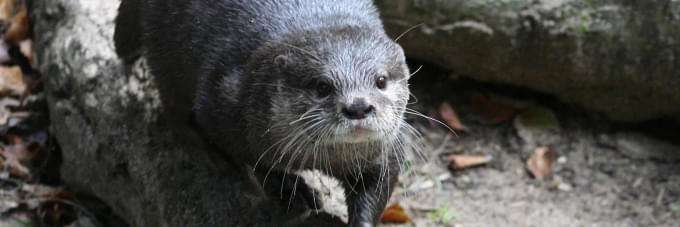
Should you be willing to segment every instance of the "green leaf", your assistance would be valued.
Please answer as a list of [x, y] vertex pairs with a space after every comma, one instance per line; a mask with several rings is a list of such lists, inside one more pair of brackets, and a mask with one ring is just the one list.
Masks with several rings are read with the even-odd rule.
[[413, 162], [410, 160], [406, 160], [403, 164], [403, 171], [409, 170], [413, 165]]
[[442, 207], [432, 212], [431, 211], [429, 215], [431, 220], [438, 222], [445, 225], [446, 224], [451, 221], [454, 217], [453, 212], [451, 212], [449, 208], [445, 207]]
[[672, 203], [670, 206], [671, 211], [676, 212], [680, 212], [680, 201], [675, 201], [677, 202]]

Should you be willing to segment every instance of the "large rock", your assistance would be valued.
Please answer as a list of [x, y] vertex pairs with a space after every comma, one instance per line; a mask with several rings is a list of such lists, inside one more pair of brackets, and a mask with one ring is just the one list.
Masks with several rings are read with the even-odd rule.
[[385, 0], [377, 0], [388, 31], [395, 37], [414, 25], [424, 23], [398, 40], [405, 47], [407, 55], [434, 63], [440, 66], [480, 80], [517, 85], [552, 94], [568, 103], [580, 105], [588, 109], [605, 114], [614, 120], [636, 121], [667, 117], [680, 120], [680, 0], [664, 0], [625, 1], [617, 0]]
[[[288, 214], [283, 206], [274, 205], [262, 196], [247, 177], [232, 169], [229, 164], [212, 158], [202, 147], [180, 143], [171, 134], [159, 116], [161, 110], [157, 92], [141, 60], [133, 67], [126, 66], [116, 57], [112, 41], [114, 22], [119, 1], [105, 0], [37, 0], [28, 2], [33, 22], [39, 68], [45, 79], [52, 125], [51, 130], [61, 145], [63, 162], [61, 169], [62, 179], [72, 191], [100, 198], [132, 226], [274, 226], [298, 221], [301, 216], [292, 212]], [[322, 224], [312, 219], [305, 219], [311, 223]]]

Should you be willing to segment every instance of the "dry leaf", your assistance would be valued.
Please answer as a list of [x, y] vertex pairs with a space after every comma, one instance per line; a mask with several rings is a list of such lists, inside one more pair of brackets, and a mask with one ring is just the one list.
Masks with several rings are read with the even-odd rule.
[[514, 107], [494, 102], [490, 100], [484, 95], [480, 93], [476, 93], [471, 98], [471, 104], [478, 112], [482, 114], [482, 118], [481, 123], [489, 125], [493, 125], [501, 123], [511, 119], [514, 115], [516, 111]]
[[468, 128], [463, 125], [454, 109], [451, 106], [451, 105], [446, 102], [445, 102], [443, 103], [442, 103], [439, 109], [439, 114], [440, 112], [441, 117], [448, 126], [455, 130], [467, 132]]
[[21, 187], [22, 191], [29, 194], [30, 199], [23, 200], [22, 203], [26, 205], [28, 209], [33, 210], [37, 209], [42, 222], [46, 223], [50, 226], [63, 226], [74, 221], [77, 217], [76, 209], [74, 208], [73, 195], [58, 188], [42, 185], [32, 185], [26, 184]]
[[8, 42], [16, 44], [28, 38], [30, 33], [30, 25], [26, 7], [22, 6], [21, 8], [12, 19], [12, 21], [9, 27], [5, 33], [5, 38]]
[[20, 51], [28, 60], [31, 67], [33, 68], [37, 68], [33, 51], [33, 44], [31, 40], [29, 39], [25, 40], [24, 40], [19, 43]]
[[23, 143], [19, 143], [8, 146], [4, 150], [0, 150], [0, 154], [4, 159], [3, 166], [9, 170], [10, 174], [20, 177], [27, 178], [31, 178], [30, 171], [29, 167], [40, 150], [41, 149], [39, 143], [35, 142], [32, 142], [27, 145]]
[[16, 0], [0, 0], [0, 19], [4, 21], [10, 21], [13, 16], [14, 16], [16, 9], [18, 1]]
[[479, 165], [485, 164], [489, 162], [493, 159], [492, 156], [488, 155], [460, 155], [452, 154], [447, 157], [448, 160], [452, 161], [450, 165], [450, 167], [454, 170], [462, 169]]
[[73, 197], [70, 193], [60, 190], [56, 190], [42, 196], [44, 199], [43, 203], [40, 206], [40, 215], [43, 219], [42, 221], [49, 224], [53, 226], [63, 226], [72, 222], [77, 219], [77, 213], [72, 201]]
[[552, 165], [555, 157], [555, 153], [553, 152], [551, 148], [545, 147], [540, 147], [535, 149], [533, 154], [529, 158], [526, 163], [527, 169], [531, 172], [534, 177], [538, 179], [542, 179], [550, 174], [552, 170]]
[[19, 207], [21, 199], [20, 198], [19, 192], [16, 190], [9, 190], [3, 189], [2, 192], [2, 199], [0, 199], [0, 214], [4, 214], [3, 215], [7, 214], [6, 212], [10, 211], [12, 209]]
[[[0, 213], [4, 214], [12, 209], [18, 208], [20, 204], [17, 202], [18, 198], [9, 198], [5, 197], [0, 200]], [[12, 195], [12, 197], [17, 197], [14, 195]]]
[[26, 89], [26, 85], [23, 80], [23, 77], [20, 66], [13, 66], [11, 67], [0, 67], [0, 95], [4, 95], [8, 94], [15, 95], [23, 95]]
[[384, 222], [398, 222], [400, 223], [411, 222], [411, 220], [405, 212], [404, 208], [398, 204], [393, 204], [385, 209], [384, 213], [381, 217], [381, 221]]
[[0, 155], [4, 156], [3, 157], [3, 163], [2, 161], [3, 168], [7, 168], [8, 169], [10, 174], [16, 176], [23, 178], [30, 178], [30, 171], [26, 166], [22, 164], [18, 157], [11, 153], [6, 151], [0, 150]]
[[11, 57], [9, 53], [10, 46], [6, 42], [3, 38], [1, 41], [0, 39], [0, 63], [4, 64], [12, 61]]
[[21, 190], [27, 193], [32, 195], [34, 197], [44, 197], [44, 195], [54, 194], [54, 193], [58, 191], [58, 189], [53, 187], [39, 184], [26, 184], [22, 185]]
[[16, 144], [23, 143], [23, 140], [18, 136], [10, 133], [6, 133], [3, 137], [12, 144]]
[[18, 112], [14, 112], [10, 113], [10, 118], [27, 118], [34, 114], [32, 112], [22, 111], [16, 111]]
[[3, 125], [7, 124], [8, 120], [11, 116], [11, 111], [8, 107], [15, 106], [19, 106], [20, 102], [17, 100], [9, 98], [5, 98], [0, 100], [0, 125]]

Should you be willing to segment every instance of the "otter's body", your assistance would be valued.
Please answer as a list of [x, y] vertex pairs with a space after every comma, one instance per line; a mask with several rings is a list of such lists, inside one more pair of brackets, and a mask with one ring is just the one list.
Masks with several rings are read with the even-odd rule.
[[316, 1], [312, 0], [123, 0], [116, 30], [116, 44], [119, 55], [129, 60], [141, 49], [148, 62], [160, 90], [165, 110], [171, 121], [180, 124], [195, 122], [201, 134], [234, 161], [254, 167], [261, 176], [294, 176], [294, 171], [304, 169], [318, 169], [343, 181], [346, 191], [351, 225], [375, 225], [394, 186], [404, 152], [404, 133], [409, 127], [402, 119], [409, 92], [407, 82], [409, 75], [401, 48], [386, 35], [375, 8], [369, 0]]

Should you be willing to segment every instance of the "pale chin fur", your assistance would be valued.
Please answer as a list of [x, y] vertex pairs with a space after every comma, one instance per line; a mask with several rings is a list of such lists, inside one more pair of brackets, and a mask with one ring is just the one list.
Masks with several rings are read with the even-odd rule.
[[359, 144], [374, 141], [376, 141], [379, 137], [376, 132], [367, 132], [360, 135], [343, 134], [345, 135], [336, 135], [334, 139], [327, 141], [323, 141], [329, 144]]
[[324, 143], [329, 144], [358, 144], [377, 141], [381, 140], [383, 137], [380, 132], [373, 127], [374, 122], [371, 121], [374, 119], [367, 119], [363, 120], [352, 120], [348, 121], [343, 124], [338, 125], [334, 133], [334, 137], [328, 141], [324, 141]]

